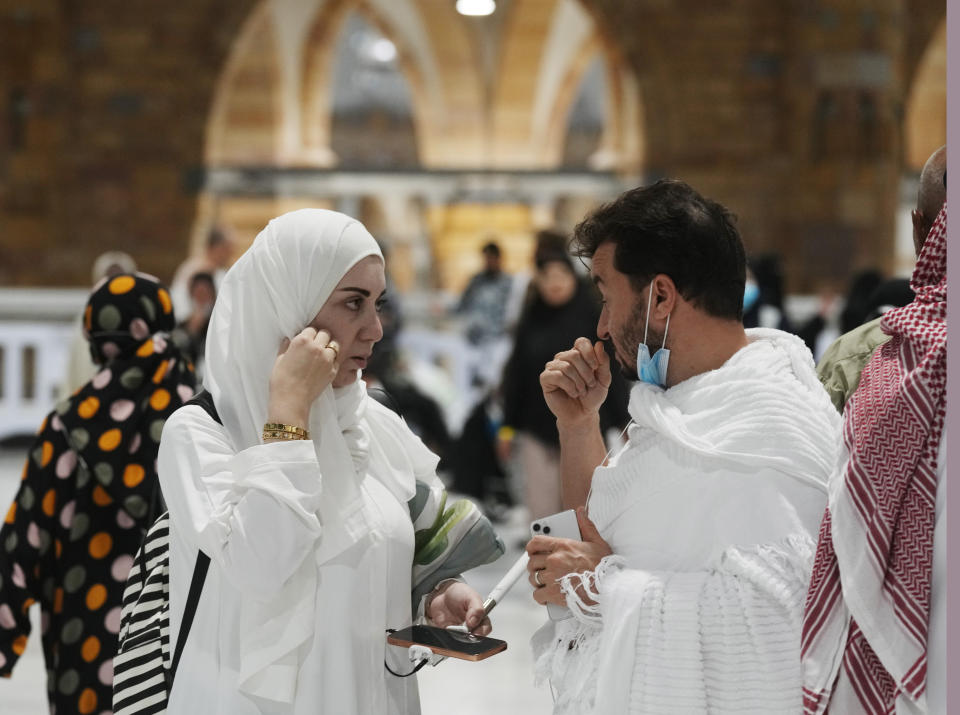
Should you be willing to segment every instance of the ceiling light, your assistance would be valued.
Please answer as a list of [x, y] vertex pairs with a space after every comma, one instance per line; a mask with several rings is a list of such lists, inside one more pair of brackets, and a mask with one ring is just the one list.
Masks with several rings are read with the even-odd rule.
[[470, 16], [486, 16], [492, 14], [496, 8], [495, 0], [457, 0], [456, 5], [457, 12], [463, 15]]
[[384, 38], [378, 38], [370, 44], [369, 49], [370, 56], [376, 61], [382, 63], [389, 63], [396, 59], [397, 53], [394, 43], [388, 39]]

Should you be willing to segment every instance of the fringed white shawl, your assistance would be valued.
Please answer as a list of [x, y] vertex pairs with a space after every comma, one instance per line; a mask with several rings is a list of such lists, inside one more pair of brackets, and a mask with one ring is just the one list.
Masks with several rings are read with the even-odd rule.
[[[799, 639], [803, 605], [819, 520], [825, 503], [827, 479], [836, 460], [840, 419], [816, 377], [810, 353], [799, 339], [776, 330], [747, 330], [750, 343], [718, 370], [699, 375], [665, 391], [640, 383], [631, 392], [629, 445], [609, 466], [595, 470], [589, 514], [614, 551], [592, 574], [571, 574], [561, 582], [575, 617], [545, 627], [534, 636], [538, 679], [550, 678], [557, 697], [556, 713], [800, 712]], [[591, 606], [578, 598], [575, 589], [587, 575], [595, 577]]]

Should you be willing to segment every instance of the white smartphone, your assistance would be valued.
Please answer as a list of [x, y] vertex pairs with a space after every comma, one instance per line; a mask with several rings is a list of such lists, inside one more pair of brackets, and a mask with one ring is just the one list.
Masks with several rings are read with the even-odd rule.
[[[540, 535], [558, 538], [565, 538], [581, 540], [581, 535], [575, 511], [571, 509], [534, 520], [530, 525], [531, 537]], [[548, 614], [551, 619], [557, 621], [573, 616], [568, 608], [554, 604], [548, 602], [547, 607]]]

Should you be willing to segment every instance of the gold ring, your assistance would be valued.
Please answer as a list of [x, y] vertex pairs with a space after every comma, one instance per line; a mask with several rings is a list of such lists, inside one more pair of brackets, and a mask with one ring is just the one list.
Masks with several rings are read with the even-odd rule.
[[331, 340], [326, 347], [331, 350], [335, 352], [335, 359], [339, 358], [339, 345], [335, 340]]
[[540, 572], [544, 569], [537, 569], [534, 573], [534, 579], [540, 588], [541, 587], [545, 586], [544, 582], [540, 579]]

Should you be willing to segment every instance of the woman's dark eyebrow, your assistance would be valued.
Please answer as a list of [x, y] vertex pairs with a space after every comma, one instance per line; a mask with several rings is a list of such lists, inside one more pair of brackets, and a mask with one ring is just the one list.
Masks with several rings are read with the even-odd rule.
[[[368, 290], [363, 288], [357, 287], [343, 287], [337, 289], [338, 291], [358, 293], [364, 297], [370, 297], [372, 293]], [[379, 300], [385, 297], [387, 291], [383, 290], [377, 299]]]

